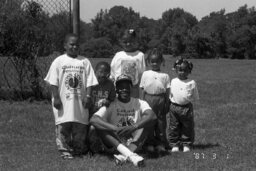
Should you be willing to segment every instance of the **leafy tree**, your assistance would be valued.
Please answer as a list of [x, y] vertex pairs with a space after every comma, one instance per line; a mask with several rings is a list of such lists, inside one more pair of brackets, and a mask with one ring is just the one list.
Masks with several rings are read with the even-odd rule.
[[228, 29], [226, 34], [227, 50], [227, 54], [229, 58], [250, 59], [256, 59], [255, 53], [256, 53], [255, 45], [256, 43], [256, 19], [255, 21], [256, 13], [255, 8], [252, 8], [248, 9], [246, 4], [245, 6], [240, 7], [237, 12], [231, 13], [227, 15], [228, 25]]
[[105, 37], [111, 44], [114, 48], [114, 51], [120, 48], [119, 41], [125, 29], [130, 28], [137, 28], [140, 16], [139, 17], [139, 13], [137, 13], [131, 8], [126, 8], [122, 6], [115, 6], [108, 10], [110, 11], [106, 10], [105, 11], [101, 10], [100, 11], [92, 21], [93, 32], [94, 38], [96, 38]]
[[196, 25], [197, 29], [196, 37], [195, 42], [198, 46], [197, 47], [197, 52], [200, 58], [209, 58], [220, 57], [224, 57], [226, 52], [225, 33], [227, 29], [227, 23], [226, 18], [224, 14], [225, 10], [224, 9], [217, 12], [213, 12], [209, 14], [211, 15], [205, 17]]
[[89, 40], [93, 38], [93, 28], [91, 23], [87, 23], [82, 21], [80, 21], [80, 43], [82, 44]]
[[106, 10], [105, 11], [101, 10], [100, 11], [92, 21], [94, 36], [94, 38], [104, 37], [107, 38], [110, 43], [115, 46], [119, 44], [119, 40], [123, 33], [125, 29], [130, 28], [135, 28], [138, 26], [139, 18], [139, 13], [137, 13], [131, 8], [126, 8], [122, 6], [115, 6], [108, 10], [110, 11]]
[[[63, 28], [58, 26], [57, 22], [61, 17], [66, 15], [65, 13], [58, 15], [54, 15], [51, 17], [46, 13], [42, 10], [43, 6], [35, 1], [18, 0], [16, 1], [5, 1], [5, 7], [1, 9], [0, 17], [2, 20], [1, 31], [2, 43], [2, 53], [6, 56], [11, 56], [7, 59], [10, 60], [14, 66], [17, 72], [19, 80], [19, 89], [21, 92], [20, 97], [23, 98], [23, 93], [27, 88], [33, 91], [34, 97], [38, 99], [42, 98], [42, 86], [41, 82], [40, 71], [37, 62], [38, 57], [50, 55], [49, 54], [54, 50], [60, 49], [60, 46], [64, 46], [58, 44], [60, 41], [59, 35], [61, 35], [63, 40], [65, 30], [62, 32], [59, 31]], [[8, 79], [7, 77], [4, 78]]]
[[64, 50], [63, 43], [64, 45], [64, 38], [67, 33], [71, 32], [70, 20], [70, 16], [69, 12], [65, 11], [62, 11], [62, 12], [55, 14], [53, 14], [50, 18], [49, 16], [42, 22], [45, 22], [46, 23], [45, 28], [40, 28], [40, 30], [44, 32], [50, 36], [49, 39], [50, 42], [51, 40], [51, 48], [49, 49], [52, 53], [52, 51], [63, 52]]
[[185, 52], [186, 44], [185, 40], [187, 39], [188, 33], [188, 31], [193, 28], [192, 27], [196, 25], [198, 21], [197, 21], [196, 17], [189, 13], [184, 11], [185, 10], [178, 8], [174, 8], [176, 9], [171, 9], [167, 11], [162, 14], [162, 25], [163, 29], [162, 30], [164, 31], [161, 37], [161, 42], [165, 45], [166, 49], [165, 52], [175, 55], [175, 56], [180, 55]]
[[136, 29], [139, 31], [139, 39], [140, 49], [143, 51], [147, 51], [147, 49], [155, 47], [158, 47], [160, 44], [160, 29], [159, 24], [160, 26], [161, 22], [160, 20], [148, 19], [147, 17], [143, 17], [139, 19], [138, 28], [140, 29]]

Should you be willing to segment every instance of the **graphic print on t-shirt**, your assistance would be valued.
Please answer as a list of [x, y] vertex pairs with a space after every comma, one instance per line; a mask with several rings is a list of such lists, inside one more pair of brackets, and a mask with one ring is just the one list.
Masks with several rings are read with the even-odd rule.
[[126, 60], [122, 60], [121, 65], [121, 74], [123, 74], [127, 75], [131, 77], [133, 83], [135, 82], [137, 74], [138, 74], [137, 66], [135, 61]]
[[82, 83], [81, 76], [77, 74], [73, 74], [71, 73], [67, 75], [65, 79], [65, 86], [66, 86], [68, 90], [76, 89], [80, 89], [82, 85]]
[[[118, 118], [120, 118], [117, 124], [117, 127], [130, 126], [135, 124], [134, 119], [133, 119], [135, 116], [135, 110], [133, 109], [125, 110], [127, 109], [117, 109], [117, 114]], [[132, 139], [132, 135], [128, 135], [125, 137], [121, 137], [121, 141], [124, 143], [125, 143], [130, 139]]]
[[127, 126], [135, 125], [134, 124], [135, 110], [133, 109], [125, 110], [127, 109], [117, 109], [117, 115], [119, 119], [120, 117], [120, 119], [117, 124], [118, 127]]
[[94, 104], [96, 107], [100, 107], [100, 104], [98, 102], [102, 99], [107, 99], [109, 96], [109, 91], [105, 90], [97, 89], [99, 90], [92, 90], [92, 95], [94, 103]]
[[80, 91], [82, 87], [82, 78], [81, 76], [84, 71], [83, 72], [84, 68], [83, 66], [63, 66], [62, 68], [65, 75], [65, 86], [69, 92], [66, 95], [66, 99], [70, 99], [72, 94], [75, 96], [76, 96], [80, 95], [81, 91]]

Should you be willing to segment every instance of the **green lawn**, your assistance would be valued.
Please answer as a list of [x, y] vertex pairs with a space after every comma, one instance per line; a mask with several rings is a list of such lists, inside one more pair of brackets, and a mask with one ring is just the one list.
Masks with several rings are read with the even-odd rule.
[[[194, 69], [190, 77], [195, 79], [198, 84], [200, 98], [199, 102], [195, 104], [195, 112], [196, 134], [195, 147], [190, 153], [178, 153], [155, 159], [146, 159], [146, 168], [140, 169], [136, 168], [131, 164], [115, 167], [112, 157], [97, 155], [91, 158], [88, 156], [67, 161], [60, 158], [55, 146], [54, 120], [51, 108], [49, 102], [18, 102], [0, 101], [0, 171], [15, 170], [101, 170], [190, 170], [256, 170], [256, 147], [255, 143], [256, 137], [256, 61], [242, 60], [199, 60], [193, 59]], [[176, 74], [171, 70], [174, 60], [167, 60], [163, 71], [168, 72], [172, 79]], [[101, 59], [92, 60], [93, 67]]]

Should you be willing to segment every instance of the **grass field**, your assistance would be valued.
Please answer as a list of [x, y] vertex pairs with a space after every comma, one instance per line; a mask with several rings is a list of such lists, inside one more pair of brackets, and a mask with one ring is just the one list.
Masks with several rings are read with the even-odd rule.
[[[193, 59], [194, 69], [190, 77], [195, 79], [198, 84], [200, 99], [198, 103], [194, 104], [195, 108], [196, 137], [194, 149], [188, 153], [182, 153], [172, 154], [159, 158], [147, 159], [145, 168], [139, 169], [128, 163], [122, 166], [115, 166], [113, 160], [110, 156], [105, 156], [97, 155], [91, 158], [87, 156], [69, 161], [65, 161], [60, 158], [55, 146], [54, 120], [51, 108], [49, 102], [20, 102], [0, 101], [0, 171], [17, 170], [98, 170], [96, 171], [111, 170], [181, 170], [256, 170], [256, 144], [255, 146], [256, 135], [256, 61], [242, 60], [199, 60]], [[175, 75], [171, 69], [174, 60], [166, 60], [166, 66], [162, 69], [169, 74], [172, 79]], [[97, 59], [92, 61], [93, 67], [101, 59]]]

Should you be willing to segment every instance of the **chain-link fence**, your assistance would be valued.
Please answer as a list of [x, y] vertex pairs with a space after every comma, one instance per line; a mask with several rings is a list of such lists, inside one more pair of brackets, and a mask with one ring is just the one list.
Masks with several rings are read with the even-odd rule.
[[40, 98], [44, 98], [49, 96], [48, 88], [46, 86], [43, 80], [53, 59], [63, 51], [63, 39], [66, 33], [71, 32], [71, 18], [71, 0], [1, 0], [0, 3], [0, 99], [26, 99], [31, 97]]

